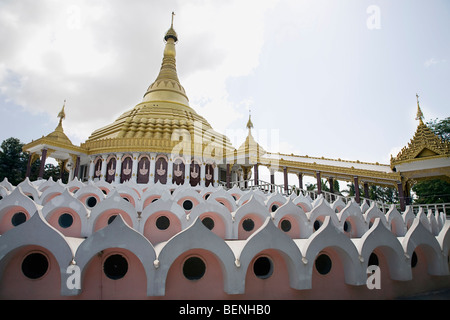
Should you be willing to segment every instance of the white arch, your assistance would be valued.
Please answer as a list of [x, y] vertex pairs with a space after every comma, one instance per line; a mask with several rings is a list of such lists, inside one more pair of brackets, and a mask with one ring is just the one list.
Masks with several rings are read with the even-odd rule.
[[365, 220], [368, 225], [373, 224], [377, 218], [381, 220], [379, 221], [389, 230], [389, 226], [384, 213], [380, 211], [375, 202], [372, 202], [369, 208], [363, 215]]
[[219, 189], [211, 193], [207, 200], [208, 201], [220, 199], [224, 199], [228, 202], [231, 209], [230, 212], [232, 212], [236, 210], [237, 208], [236, 202], [231, 194], [220, 187]]
[[238, 294], [243, 293], [239, 281], [239, 277], [235, 277], [237, 269], [235, 263], [235, 257], [232, 251], [225, 241], [206, 228], [198, 217], [191, 226], [174, 236], [160, 248], [156, 263], [158, 267], [156, 271], [156, 277], [159, 281], [154, 283], [155, 286], [153, 291], [156, 295], [163, 296], [165, 293], [165, 286], [168, 272], [172, 264], [180, 255], [189, 250], [194, 249], [203, 249], [212, 253], [218, 260], [222, 268], [224, 279], [224, 291], [229, 294]]
[[138, 217], [137, 212], [132, 204], [122, 198], [116, 190], [112, 190], [104, 200], [99, 203], [91, 210], [88, 222], [89, 222], [89, 230], [93, 234], [96, 223], [98, 219], [105, 211], [113, 209], [117, 209], [125, 212], [131, 219], [133, 228], [137, 228], [138, 224]]
[[[75, 255], [75, 262], [80, 268], [82, 276], [83, 275], [89, 262], [98, 252], [111, 248], [120, 248], [125, 249], [135, 254], [142, 264], [147, 277], [147, 296], [155, 295], [154, 288], [155, 281], [156, 283], [154, 262], [156, 259], [156, 254], [153, 245], [142, 235], [127, 225], [123, 218], [119, 215], [112, 223], [94, 233], [83, 242], [78, 248]], [[78, 295], [82, 291], [76, 291]]]
[[391, 205], [391, 206], [387, 213], [386, 214], [386, 219], [388, 223], [389, 227], [389, 228], [396, 236], [400, 237], [405, 235], [407, 231], [407, 229], [404, 221], [401, 215], [396, 208], [395, 205]]
[[189, 215], [189, 221], [192, 222], [198, 217], [204, 213], [209, 212], [214, 213], [214, 215], [221, 219], [225, 227], [225, 238], [229, 240], [232, 236], [232, 218], [231, 214], [225, 206], [212, 199], [207, 198], [209, 199], [205, 202], [200, 204], [192, 209], [191, 213]]
[[150, 204], [142, 211], [138, 225], [136, 229], [141, 233], [144, 234], [144, 230], [145, 224], [149, 217], [156, 213], [163, 211], [167, 211], [173, 213], [177, 217], [180, 222], [182, 230], [188, 227], [189, 223], [187, 217], [183, 208], [174, 201], [170, 199], [162, 199], [162, 198], [157, 201]]
[[350, 220], [346, 223], [350, 223], [349, 236], [359, 238], [368, 230], [368, 226], [365, 220], [364, 220], [362, 212], [360, 206], [352, 199], [346, 206], [345, 208], [340, 211], [337, 215], [340, 221], [340, 228], [345, 232], [344, 227], [345, 221]]
[[391, 231], [383, 224], [381, 218], [375, 218], [375, 222], [369, 231], [364, 234], [359, 241], [355, 242], [356, 247], [363, 261], [364, 268], [367, 268], [370, 255], [377, 248], [381, 250], [387, 261], [391, 278], [395, 280], [407, 281], [412, 279], [411, 267], [408, 259], [406, 259], [404, 250], [397, 237], [395, 237]]
[[29, 194], [33, 196], [33, 199], [36, 204], [41, 204], [41, 194], [42, 194], [30, 181], [28, 177], [17, 185], [17, 187], [20, 187], [22, 191], [25, 195], [28, 195]]
[[315, 259], [321, 251], [327, 248], [333, 248], [339, 256], [343, 264], [345, 276], [345, 283], [353, 285], [365, 285], [367, 276], [359, 260], [359, 255], [354, 245], [350, 239], [335, 227], [330, 216], [326, 216], [323, 224], [313, 235], [304, 242], [301, 251], [303, 255], [303, 258], [307, 265], [309, 281], [312, 281], [312, 273]]
[[16, 187], [11, 193], [4, 197], [0, 203], [0, 223], [3, 219], [4, 215], [8, 213], [11, 208], [16, 207], [20, 207], [24, 209], [30, 218], [37, 210], [42, 208], [42, 206], [37, 204], [22, 192], [21, 187]]
[[260, 252], [269, 249], [274, 249], [282, 254], [289, 272], [289, 281], [291, 287], [298, 290], [310, 288], [310, 279], [308, 279], [308, 274], [307, 269], [302, 262], [302, 254], [297, 246], [292, 240], [273, 224], [270, 217], [268, 217], [260, 228], [247, 239], [244, 246], [238, 256], [238, 261], [241, 271], [239, 275], [241, 278], [239, 282], [245, 289], [245, 279], [248, 268], [253, 258]]
[[447, 262], [444, 258], [441, 248], [436, 238], [425, 227], [417, 217], [403, 239], [402, 244], [404, 250], [408, 257], [412, 259], [413, 252], [418, 246], [422, 246], [422, 248], [427, 260], [427, 270], [430, 275], [448, 275], [448, 266], [446, 266]]
[[284, 205], [278, 208], [275, 212], [273, 216], [273, 222], [275, 226], [278, 226], [280, 222], [285, 216], [289, 216], [295, 219], [299, 227], [300, 234], [300, 238], [304, 239], [309, 237], [313, 233], [313, 229], [311, 224], [309, 223], [308, 218], [306, 214], [300, 206], [295, 205], [291, 197]]
[[44, 205], [42, 209], [42, 213], [46, 220], [48, 220], [55, 210], [60, 209], [65, 207], [69, 208], [77, 213], [80, 219], [81, 223], [81, 237], [87, 237], [90, 233], [88, 222], [88, 218], [89, 212], [81, 201], [80, 201], [71, 194], [67, 188], [62, 194], [52, 199]]
[[[444, 225], [441, 230], [439, 234], [436, 238], [441, 248], [444, 258], [443, 256], [444, 262], [448, 261], [449, 257], [450, 249], [450, 220], [446, 220]], [[450, 267], [447, 263], [447, 274], [450, 274]]]
[[310, 223], [313, 225], [316, 220], [316, 219], [321, 218], [320, 217], [324, 219], [328, 216], [332, 219], [331, 220], [335, 227], [340, 228], [341, 228], [341, 226], [337, 216], [335, 212], [331, 208], [326, 201], [322, 198], [317, 202], [315, 207], [308, 213], [307, 213]]
[[63, 234], [54, 228], [46, 221], [41, 212], [37, 210], [30, 219], [5, 233], [0, 238], [0, 279], [6, 264], [9, 259], [5, 258], [9, 253], [20, 247], [34, 245], [42, 247], [48, 250], [55, 258], [58, 263], [61, 277], [61, 295], [72, 295], [73, 293], [67, 288], [66, 283], [67, 276], [66, 269], [70, 265], [74, 255], [72, 248], [66, 240]]

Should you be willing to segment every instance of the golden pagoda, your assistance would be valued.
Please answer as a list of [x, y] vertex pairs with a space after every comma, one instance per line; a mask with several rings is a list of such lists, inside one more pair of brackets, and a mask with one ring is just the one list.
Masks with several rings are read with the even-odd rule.
[[204, 148], [212, 141], [218, 141], [230, 150], [234, 150], [228, 138], [214, 130], [209, 123], [189, 106], [189, 100], [184, 89], [179, 80], [176, 67], [176, 51], [175, 46], [178, 41], [178, 36], [173, 27], [173, 14], [172, 23], [164, 37], [165, 47], [160, 71], [156, 79], [148, 88], [144, 95], [143, 100], [132, 109], [123, 113], [113, 123], [94, 131], [82, 146], [91, 154], [108, 152], [147, 151], [170, 153], [180, 142], [180, 135], [184, 139], [189, 133], [191, 149], [182, 151], [195, 155], [201, 156]]

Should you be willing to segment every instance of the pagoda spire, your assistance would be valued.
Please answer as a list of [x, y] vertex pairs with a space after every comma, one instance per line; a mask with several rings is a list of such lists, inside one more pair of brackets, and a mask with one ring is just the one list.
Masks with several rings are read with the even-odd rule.
[[415, 120], [419, 120], [420, 124], [423, 124], [423, 120], [424, 116], [421, 110], [419, 103], [419, 96], [416, 92], [417, 106], [417, 112]]
[[250, 134], [251, 129], [253, 128], [253, 124], [251, 120], [251, 111], [249, 108], [249, 118], [247, 123], [246, 126], [248, 129]]
[[[173, 27], [175, 13], [172, 12], [171, 26], [167, 31], [164, 37], [165, 46], [163, 56], [163, 58], [160, 71], [156, 79], [149, 87], [144, 95], [144, 101], [148, 101], [154, 99], [179, 102], [185, 105], [189, 104], [185, 91], [180, 82], [177, 74], [176, 63], [176, 52], [175, 45], [178, 41], [178, 36]], [[155, 93], [159, 92], [159, 94]]]
[[58, 114], [57, 116], [60, 120], [59, 119], [59, 123], [56, 129], [54, 130], [58, 130], [58, 129], [62, 131], [62, 120], [65, 119], [65, 110], [64, 110], [65, 108], [66, 100], [64, 100], [63, 106], [61, 110]]

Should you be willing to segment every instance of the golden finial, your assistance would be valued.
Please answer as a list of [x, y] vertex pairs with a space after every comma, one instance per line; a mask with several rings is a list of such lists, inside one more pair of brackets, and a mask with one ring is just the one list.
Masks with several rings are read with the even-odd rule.
[[177, 40], [178, 42], [178, 37], [174, 29], [173, 28], [173, 22], [175, 13], [173, 11], [172, 13], [171, 26], [169, 30], [167, 31], [165, 36], [164, 39], [167, 42], [169, 38], [172, 38], [176, 44]]
[[423, 124], [423, 119], [424, 117], [419, 104], [419, 96], [416, 92], [417, 106], [417, 112], [415, 120], [419, 120], [421, 124], [422, 122]]
[[251, 111], [249, 108], [249, 119], [246, 126], [249, 130], [250, 132], [253, 127], [253, 124], [251, 120]]
[[61, 124], [63, 119], [65, 119], [65, 111], [64, 111], [66, 100], [64, 100], [64, 103], [62, 108], [57, 117], [60, 118], [60, 124]]

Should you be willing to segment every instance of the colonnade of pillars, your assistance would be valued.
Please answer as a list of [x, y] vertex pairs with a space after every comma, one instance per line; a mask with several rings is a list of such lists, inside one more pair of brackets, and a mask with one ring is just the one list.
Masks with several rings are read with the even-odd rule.
[[[44, 176], [46, 162], [47, 158], [48, 150], [46, 149], [42, 149], [41, 152], [41, 160], [39, 168], [38, 177], [38, 179], [42, 179]], [[76, 160], [75, 161], [75, 165], [70, 169], [69, 174], [69, 181], [78, 176], [80, 168], [80, 156], [75, 156]], [[35, 159], [33, 154], [30, 154], [28, 159], [26, 171], [26, 177], [30, 179], [31, 173], [31, 166], [34, 159]], [[68, 160], [64, 160], [66, 161], [62, 161], [62, 167], [60, 171], [60, 178], [62, 178], [65, 169], [64, 168]]]
[[[404, 211], [406, 209], [406, 205], [410, 205], [410, 197], [407, 196], [408, 190], [406, 190], [406, 195], [401, 182], [397, 182], [397, 187], [399, 195], [400, 207], [401, 211]], [[360, 183], [358, 176], [354, 176], [353, 181], [355, 188], [355, 200], [357, 203], [361, 203], [361, 196], [359, 187]], [[289, 189], [288, 176], [288, 168], [283, 166], [283, 172], [284, 190], [287, 195]], [[316, 171], [317, 194], [322, 194], [322, 180], [320, 171]], [[369, 183], [364, 181], [363, 182], [363, 188], [364, 198], [369, 198]], [[299, 188], [303, 189], [303, 175], [305, 175], [301, 172], [297, 174], [298, 178]], [[328, 180], [330, 187], [330, 193], [334, 193], [334, 178], [329, 176]], [[275, 183], [275, 170], [270, 169], [270, 183], [274, 185]], [[258, 170], [258, 164], [255, 164], [254, 167], [255, 183], [257, 184], [259, 175]]]
[[137, 183], [149, 183], [151, 184], [159, 182], [163, 184], [173, 184], [178, 185], [183, 184], [198, 185], [207, 187], [212, 184], [214, 186], [218, 186], [218, 166], [212, 163], [207, 163], [195, 160], [180, 158], [182, 157], [173, 158], [164, 154], [150, 153], [116, 153], [112, 154], [106, 154], [99, 156], [91, 156], [89, 168], [89, 180], [99, 179], [109, 182], [122, 183], [128, 180]]

